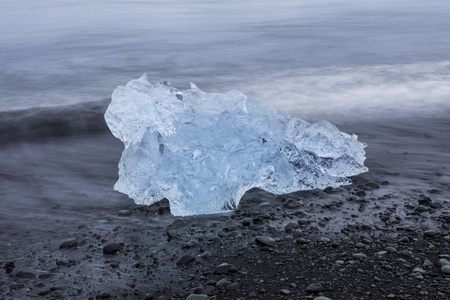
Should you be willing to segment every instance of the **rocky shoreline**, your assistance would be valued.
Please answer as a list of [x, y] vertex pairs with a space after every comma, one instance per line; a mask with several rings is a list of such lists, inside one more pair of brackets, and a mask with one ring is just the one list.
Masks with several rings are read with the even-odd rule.
[[[15, 145], [0, 149], [1, 169], [10, 171], [15, 176], [2, 174], [3, 183], [0, 196], [5, 203], [0, 214], [0, 299], [241, 299], [333, 299], [450, 299], [450, 185], [450, 173], [447, 168], [450, 139], [449, 122], [445, 119], [428, 119], [418, 128], [412, 125], [418, 122], [388, 125], [358, 124], [360, 139], [368, 144], [367, 152], [369, 172], [352, 178], [354, 184], [336, 189], [317, 190], [278, 196], [256, 189], [247, 192], [236, 211], [222, 214], [177, 218], [170, 214], [168, 202], [163, 201], [151, 206], [137, 206], [125, 196], [112, 191], [122, 146], [110, 135], [79, 137], [61, 142], [43, 141], [35, 144]], [[27, 166], [11, 162], [32, 160]]]
[[80, 226], [65, 240], [51, 242], [46, 251], [29, 254], [31, 265], [25, 265], [20, 260], [3, 262], [2, 291], [3, 299], [46, 298], [89, 299], [260, 299], [443, 299], [450, 297], [449, 246], [450, 211], [448, 203], [434, 202], [426, 194], [401, 205], [394, 204], [396, 196], [389, 192], [389, 183], [380, 184], [355, 177], [355, 185], [334, 190], [303, 192], [282, 196], [275, 196], [256, 189], [248, 192], [237, 211], [221, 215], [200, 216], [177, 219], [170, 214], [167, 202], [163, 201], [150, 207], [129, 205], [118, 211], [118, 217], [99, 226], [94, 225]]

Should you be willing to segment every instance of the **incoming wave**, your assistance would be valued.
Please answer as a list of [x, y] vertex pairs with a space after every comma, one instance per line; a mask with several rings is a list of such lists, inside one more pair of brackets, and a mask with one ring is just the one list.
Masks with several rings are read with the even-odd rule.
[[431, 116], [448, 115], [450, 108], [450, 60], [439, 62], [427, 62], [411, 64], [351, 67], [345, 68], [334, 67], [318, 69], [306, 69], [288, 73], [271, 74], [267, 77], [257, 78], [251, 82], [236, 87], [247, 94], [254, 95], [267, 100], [275, 107], [308, 120], [326, 119], [335, 122], [343, 120], [380, 120], [393, 119], [425, 115]]
[[21, 110], [0, 112], [0, 141], [4, 144], [7, 142], [23, 140], [28, 140], [76, 135], [109, 132], [103, 116], [110, 99], [104, 99], [99, 101], [87, 102], [68, 106], [47, 108], [33, 108]]

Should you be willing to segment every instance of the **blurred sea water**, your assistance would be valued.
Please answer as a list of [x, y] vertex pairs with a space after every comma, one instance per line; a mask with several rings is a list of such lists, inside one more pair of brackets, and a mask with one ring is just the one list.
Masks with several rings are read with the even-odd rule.
[[0, 1], [0, 111], [4, 111], [43, 106], [59, 106], [108, 98], [115, 87], [147, 73], [150, 80], [169, 80], [175, 85], [183, 88], [194, 82], [207, 92], [235, 89], [264, 98], [277, 108], [308, 118], [385, 115], [387, 108], [395, 112], [428, 109], [438, 111], [449, 103], [450, 53], [450, 2], [443, 0], [352, 1], [274, 0], [250, 1], [179, 0], [175, 1], [129, 1], [49, 0], [37, 1]]

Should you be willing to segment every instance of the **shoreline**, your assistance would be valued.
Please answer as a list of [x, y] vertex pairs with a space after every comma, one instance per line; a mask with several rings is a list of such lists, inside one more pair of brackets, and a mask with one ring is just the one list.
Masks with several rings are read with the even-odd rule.
[[[126, 196], [113, 191], [122, 144], [110, 134], [103, 134], [44, 139], [39, 142], [15, 142], [0, 148], [1, 190], [0, 230], [4, 241], [0, 247], [0, 295], [5, 299], [52, 298], [90, 299], [186, 299], [190, 294], [205, 293], [220, 299], [313, 299], [321, 295], [333, 299], [443, 299], [450, 296], [448, 289], [450, 277], [442, 272], [439, 260], [450, 259], [450, 172], [447, 166], [450, 159], [450, 122], [444, 118], [423, 118], [421, 122], [414, 118], [384, 123], [335, 124], [344, 132], [358, 134], [361, 141], [366, 143], [368, 173], [353, 177], [354, 184], [334, 190], [299, 192], [278, 197], [259, 190], [247, 191], [236, 212], [180, 218], [180, 222], [168, 212], [167, 202], [160, 202], [149, 207], [136, 205]], [[103, 253], [104, 246], [116, 242], [122, 249], [113, 255]], [[62, 242], [73, 239], [77, 242], [71, 247], [60, 249]], [[267, 246], [255, 240], [258, 236], [269, 237]], [[234, 265], [226, 267], [216, 270], [222, 263]]]

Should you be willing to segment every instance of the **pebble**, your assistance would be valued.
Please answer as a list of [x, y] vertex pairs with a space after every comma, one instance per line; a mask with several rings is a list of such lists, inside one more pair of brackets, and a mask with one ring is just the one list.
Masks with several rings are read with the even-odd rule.
[[122, 210], [119, 210], [118, 213], [119, 216], [129, 216], [131, 215], [131, 211], [126, 209]]
[[254, 292], [251, 292], [248, 294], [249, 298], [256, 298], [257, 296], [258, 295]]
[[266, 236], [257, 236], [255, 239], [256, 242], [262, 245], [268, 246], [271, 247], [275, 245], [275, 240], [270, 237]]
[[16, 277], [21, 278], [35, 278], [36, 276], [36, 272], [30, 269], [21, 269], [23, 270], [19, 270], [15, 275]]
[[207, 259], [211, 257], [213, 255], [209, 252], [205, 252], [199, 255], [198, 256], [203, 259]]
[[438, 235], [440, 233], [435, 230], [426, 230], [424, 233], [425, 236], [430, 237], [434, 237]]
[[66, 249], [71, 248], [77, 246], [77, 244], [78, 244], [76, 239], [68, 239], [64, 241], [60, 244], [59, 248], [62, 249]]
[[447, 259], [443, 258], [439, 260], [439, 265], [441, 266], [450, 265], [450, 263]]
[[320, 240], [320, 242], [325, 243], [330, 243], [331, 241], [331, 239], [326, 237], [321, 237]]
[[312, 300], [332, 300], [330, 298], [323, 296], [318, 296], [320, 297], [316, 297]]
[[116, 243], [112, 243], [103, 247], [103, 254], [115, 254], [117, 252], [122, 250], [122, 247]]
[[424, 267], [428, 267], [433, 266], [433, 264], [430, 260], [426, 259], [425, 258], [423, 265]]
[[420, 267], [415, 267], [417, 268], [414, 268], [412, 272], [415, 273], [425, 274], [426, 272], [425, 270]]
[[231, 264], [225, 263], [222, 264], [215, 268], [214, 273], [215, 274], [219, 275], [228, 273], [229, 272], [237, 271], [236, 267]]
[[176, 264], [179, 265], [184, 265], [191, 262], [195, 260], [195, 258], [193, 256], [189, 255], [185, 255], [180, 258], [179, 259]]
[[367, 257], [365, 254], [361, 253], [356, 253], [352, 255], [353, 258], [358, 259], [366, 259]]
[[391, 246], [389, 246], [385, 248], [386, 251], [390, 253], [396, 253], [397, 251], [397, 249]]
[[368, 182], [364, 185], [370, 187], [374, 189], [379, 189], [380, 187], [377, 183], [373, 182]]
[[281, 291], [280, 289], [280, 293], [284, 295], [289, 295], [290, 294], [290, 290], [286, 289], [282, 289]]
[[187, 226], [187, 224], [181, 219], [176, 219], [173, 223], [168, 226], [170, 228], [178, 228]]
[[309, 220], [305, 218], [302, 218], [300, 219], [296, 222], [300, 225], [305, 225], [309, 224]]
[[322, 292], [323, 291], [323, 287], [321, 283], [313, 283], [311, 284], [307, 287], [306, 291], [312, 293]]
[[424, 212], [428, 210], [425, 206], [421, 205], [419, 205], [415, 208], [414, 212], [416, 213], [420, 213]]
[[223, 278], [217, 282], [215, 286], [216, 288], [220, 289], [224, 289], [229, 285], [232, 283], [226, 278]]
[[189, 295], [186, 299], [187, 300], [205, 300], [209, 297], [207, 295], [201, 294], [193, 294]]
[[432, 202], [430, 205], [430, 207], [435, 209], [439, 209], [443, 208], [443, 207], [442, 203], [438, 202]]
[[441, 267], [442, 274], [443, 273], [447, 275], [450, 275], [450, 265], [445, 265]]
[[303, 238], [300, 238], [296, 240], [296, 243], [299, 244], [308, 244], [309, 242], [309, 241]]
[[290, 222], [286, 224], [284, 228], [286, 232], [287, 231], [290, 231], [299, 227], [300, 226], [298, 222]]
[[61, 298], [65, 297], [65, 293], [63, 291], [59, 290], [55, 290], [49, 295], [52, 297], [57, 298]]

